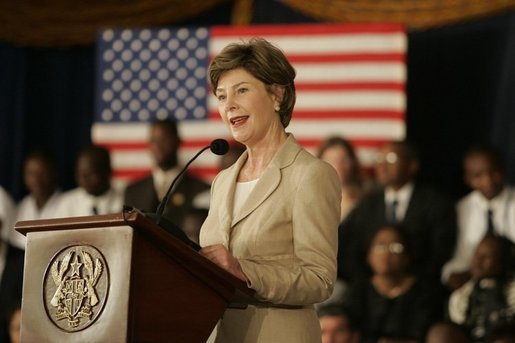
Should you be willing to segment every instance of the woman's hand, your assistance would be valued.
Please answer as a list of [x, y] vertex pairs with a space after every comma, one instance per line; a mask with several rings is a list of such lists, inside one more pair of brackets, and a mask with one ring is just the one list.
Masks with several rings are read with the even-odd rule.
[[239, 261], [228, 251], [226, 247], [220, 244], [215, 245], [207, 246], [200, 250], [200, 254], [207, 258], [219, 266], [232, 274], [243, 281], [247, 282], [247, 279], [241, 268]]

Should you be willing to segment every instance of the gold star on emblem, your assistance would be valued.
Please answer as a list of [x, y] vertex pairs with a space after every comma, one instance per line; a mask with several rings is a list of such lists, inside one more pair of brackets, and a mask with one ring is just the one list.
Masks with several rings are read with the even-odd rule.
[[79, 276], [80, 276], [79, 272], [82, 265], [83, 264], [78, 262], [77, 254], [75, 254], [75, 257], [74, 262], [69, 265], [72, 267], [72, 276], [78, 275]]

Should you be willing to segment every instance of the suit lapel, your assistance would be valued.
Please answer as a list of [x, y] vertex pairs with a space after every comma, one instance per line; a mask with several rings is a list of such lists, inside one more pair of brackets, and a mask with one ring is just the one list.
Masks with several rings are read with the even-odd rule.
[[223, 244], [228, 246], [231, 226], [233, 219], [232, 211], [234, 202], [234, 196], [238, 175], [240, 170], [247, 158], [247, 152], [244, 152], [233, 166], [224, 171], [225, 175], [220, 178], [220, 182], [216, 185], [220, 189], [227, 190], [227, 193], [222, 194], [220, 198], [215, 199], [221, 202], [218, 215], [219, 217], [219, 222], [223, 237]]
[[243, 205], [240, 212], [236, 216], [233, 221], [232, 226], [234, 226], [240, 221], [246, 217], [252, 212], [260, 205], [275, 191], [279, 184], [281, 178], [281, 174], [280, 169], [275, 166], [269, 166], [263, 175], [259, 180], [255, 187]]
[[[301, 148], [294, 139], [293, 135], [289, 134], [288, 138], [281, 148], [277, 152], [267, 169], [259, 180], [255, 187], [243, 205], [240, 211], [233, 220], [231, 226], [235, 226], [243, 219], [249, 215], [267, 199], [277, 188], [281, 180], [281, 169], [291, 164], [295, 159]], [[234, 196], [234, 188], [232, 194]]]

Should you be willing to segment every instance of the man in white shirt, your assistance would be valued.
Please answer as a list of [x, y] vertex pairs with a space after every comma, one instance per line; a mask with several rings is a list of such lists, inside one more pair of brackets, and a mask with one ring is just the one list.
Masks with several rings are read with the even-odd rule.
[[2, 232], [4, 237], [8, 239], [9, 235], [10, 229], [14, 226], [16, 217], [16, 207], [14, 202], [9, 194], [0, 186], [0, 232]]
[[[40, 151], [36, 151], [29, 154], [25, 159], [23, 176], [25, 185], [29, 192], [18, 204], [16, 221], [54, 218], [57, 216], [57, 212], [60, 202], [60, 192], [57, 186], [57, 170], [53, 159], [48, 155]], [[25, 249], [26, 237], [12, 229], [10, 240], [13, 245], [21, 249]]]
[[458, 238], [456, 250], [454, 256], [444, 267], [442, 274], [442, 279], [451, 289], [455, 289], [462, 285], [469, 277], [468, 273], [473, 253], [481, 240], [487, 232], [503, 236], [515, 242], [515, 189], [504, 184], [504, 167], [500, 156], [492, 147], [484, 146], [477, 146], [468, 150], [463, 158], [464, 177], [466, 184], [473, 190], [458, 202], [457, 206], [458, 220]]
[[123, 205], [123, 193], [112, 187], [110, 181], [112, 172], [111, 167], [109, 151], [102, 147], [93, 145], [82, 150], [78, 157], [76, 168], [76, 180], [79, 187], [63, 193], [60, 206], [57, 211], [57, 216], [61, 217], [82, 216], [113, 213], [121, 212]]

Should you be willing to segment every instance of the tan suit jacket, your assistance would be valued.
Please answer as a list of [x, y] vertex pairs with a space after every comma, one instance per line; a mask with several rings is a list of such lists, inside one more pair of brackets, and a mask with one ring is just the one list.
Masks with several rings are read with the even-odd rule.
[[335, 170], [329, 165], [314, 157], [299, 146], [291, 134], [276, 154], [237, 215], [233, 218], [233, 198], [238, 175], [247, 157], [246, 151], [233, 166], [221, 172], [213, 182], [211, 192], [211, 206], [208, 217], [202, 227], [200, 236], [201, 246], [224, 244], [238, 260], [247, 278], [249, 287], [255, 290], [259, 299], [280, 305], [294, 305], [298, 308], [255, 307], [250, 305], [247, 310], [228, 309], [218, 327], [217, 342], [320, 342], [320, 327], [312, 305], [329, 297], [336, 278], [337, 231], [339, 225], [341, 188]]

